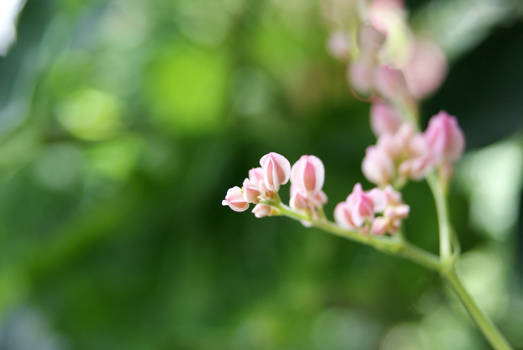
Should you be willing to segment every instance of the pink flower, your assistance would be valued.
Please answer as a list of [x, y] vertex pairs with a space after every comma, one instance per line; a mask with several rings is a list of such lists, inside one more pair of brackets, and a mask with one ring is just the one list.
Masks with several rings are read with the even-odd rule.
[[[376, 217], [372, 222], [371, 229], [374, 234], [384, 234], [388, 232], [391, 234], [395, 234], [401, 225], [401, 220], [407, 217], [411, 208], [403, 203], [400, 193], [396, 191], [389, 185], [383, 190], [377, 190], [373, 197], [375, 201], [379, 200], [381, 203], [380, 208], [375, 211], [378, 212], [382, 212], [383, 216]], [[369, 194], [374, 191], [373, 189]]]
[[263, 184], [264, 178], [263, 172], [262, 168], [258, 167], [259, 168], [253, 168], [249, 170], [249, 177], [250, 181], [256, 184]]
[[389, 218], [381, 216], [382, 217], [378, 217], [373, 221], [371, 229], [374, 234], [378, 235], [382, 235], [386, 233], [389, 229], [391, 225], [391, 221]]
[[327, 45], [327, 49], [330, 55], [335, 58], [341, 61], [348, 60], [350, 52], [351, 46], [351, 41], [348, 33], [344, 31], [338, 31], [331, 33], [328, 39]]
[[221, 202], [223, 206], [228, 206], [234, 211], [238, 212], [242, 212], [248, 209], [249, 203], [245, 200], [241, 189], [237, 186], [228, 189], [225, 199]]
[[[387, 196], [384, 190], [383, 190], [379, 188], [373, 188], [373, 189], [367, 192], [368, 196], [372, 199], [374, 206], [374, 212], [382, 212], [385, 208], [387, 204]], [[390, 188], [389, 184], [386, 188]]]
[[366, 60], [360, 58], [349, 65], [347, 73], [347, 77], [350, 83], [358, 92], [363, 93], [368, 93], [373, 86], [374, 74], [374, 67], [373, 63]]
[[339, 226], [349, 229], [352, 229], [358, 227], [362, 227], [365, 222], [370, 221], [374, 218], [375, 204], [370, 194], [365, 192], [364, 192], [360, 184], [356, 183], [352, 192], [347, 198], [345, 202], [341, 202], [336, 206], [334, 214], [335, 219]]
[[[346, 201], [338, 204], [335, 209], [334, 215], [336, 223], [341, 227], [348, 229], [352, 229], [359, 228], [361, 232], [366, 233], [370, 231], [375, 234], [396, 233], [401, 224], [401, 220], [408, 217], [410, 207], [402, 202], [400, 193], [396, 191], [389, 185], [383, 189], [375, 188], [367, 192], [363, 191], [359, 183], [355, 185], [352, 193], [347, 197]], [[381, 213], [381, 216], [374, 216]]]
[[380, 135], [387, 134], [393, 134], [398, 131], [398, 130], [402, 124], [402, 120], [394, 108], [388, 104], [380, 101], [373, 103], [371, 109], [371, 113], [370, 119], [371, 123], [371, 127], [375, 135], [379, 137]]
[[389, 183], [393, 180], [395, 172], [394, 163], [390, 155], [383, 148], [376, 146], [371, 146], [367, 148], [365, 156], [362, 163], [362, 172], [369, 181], [382, 186]]
[[321, 190], [317, 192], [316, 192], [313, 197], [312, 199], [314, 203], [314, 205], [318, 206], [322, 206], [327, 202], [328, 198], [326, 194], [322, 191]]
[[368, 147], [362, 163], [362, 169], [365, 176], [368, 180], [381, 186], [392, 183], [396, 180], [404, 181], [408, 178], [415, 179], [422, 179], [432, 168], [433, 162], [433, 158], [429, 150], [425, 137], [421, 134], [416, 132], [412, 125], [408, 123], [403, 123], [399, 129], [393, 134], [386, 133], [379, 136], [376, 146]]
[[389, 156], [394, 160], [401, 156], [401, 155], [404, 150], [404, 143], [399, 135], [400, 135], [400, 130], [394, 134], [384, 134], [379, 137], [375, 146]]
[[404, 101], [410, 97], [410, 94], [408, 90], [406, 81], [402, 71], [398, 69], [393, 68], [389, 66], [382, 66], [376, 70], [374, 81], [376, 90], [383, 96], [389, 100], [394, 101]]
[[292, 166], [291, 175], [291, 183], [297, 192], [316, 194], [322, 188], [324, 181], [324, 166], [320, 159], [312, 155], [304, 155]]
[[386, 208], [384, 212], [384, 216], [394, 218], [402, 219], [407, 217], [410, 211], [410, 207], [408, 205], [402, 204], [404, 205], [398, 205]]
[[291, 188], [291, 190], [290, 207], [297, 210], [306, 210], [310, 208], [310, 204], [306, 194], [303, 193], [299, 191], [293, 190], [293, 188]]
[[346, 202], [339, 202], [335, 208], [334, 215], [335, 220], [338, 225], [343, 228], [348, 229], [354, 229], [356, 226], [354, 222], [353, 223], [352, 214], [350, 208]]
[[398, 25], [400, 23], [404, 22], [404, 4], [402, 0], [372, 0], [368, 12], [369, 19], [373, 26], [382, 32], [387, 33], [394, 30]]
[[384, 34], [376, 29], [375, 27], [369, 24], [364, 24], [360, 29], [358, 33], [358, 43], [361, 54], [367, 57], [372, 55], [376, 55], [384, 43], [386, 38]]
[[405, 65], [404, 70], [406, 81], [410, 92], [418, 99], [425, 97], [435, 91], [441, 84], [447, 72], [447, 61], [445, 55], [439, 47], [431, 41], [419, 39], [413, 42], [410, 51], [410, 57]]
[[[260, 195], [266, 197], [271, 197], [273, 193], [267, 189], [265, 185], [264, 178], [264, 172], [262, 168], [258, 167], [259, 168], [253, 168], [249, 170], [249, 174], [248, 183], [250, 186], [251, 192], [249, 195], [253, 194], [252, 191], [256, 190], [259, 192], [258, 196]], [[245, 180], [244, 183], [245, 185]], [[245, 192], [245, 187], [244, 190]]]
[[371, 197], [366, 193], [362, 189], [361, 184], [357, 183], [354, 188], [351, 194], [347, 197], [346, 202], [351, 212], [352, 220], [356, 226], [361, 227], [367, 218], [369, 221], [374, 215], [374, 203]]
[[274, 152], [264, 155], [260, 160], [260, 164], [263, 171], [264, 181], [265, 186], [268, 190], [278, 192], [280, 185], [287, 183], [289, 179], [291, 169], [289, 161], [283, 156]]
[[465, 143], [464, 136], [457, 122], [456, 118], [443, 111], [442, 111], [431, 118], [428, 127], [424, 133], [424, 137], [434, 159], [435, 164], [440, 165], [453, 163], [459, 159], [463, 152]]
[[[292, 166], [291, 173], [290, 206], [294, 209], [302, 211], [314, 218], [321, 218], [321, 208], [327, 201], [327, 197], [321, 189], [324, 181], [324, 169], [323, 164], [319, 158], [311, 155], [304, 155]], [[302, 222], [305, 226], [310, 226], [306, 221]]]
[[268, 216], [272, 215], [271, 214], [271, 207], [267, 205], [261, 204], [257, 204], [252, 211], [256, 218], [260, 218]]
[[429, 153], [418, 157], [407, 159], [400, 164], [398, 171], [401, 176], [405, 178], [410, 178], [416, 180], [421, 180], [432, 168], [432, 158]]
[[249, 203], [252, 203], [257, 204], [259, 201], [259, 196], [262, 195], [258, 185], [259, 184], [254, 182], [249, 179], [245, 179], [242, 186], [244, 199]]

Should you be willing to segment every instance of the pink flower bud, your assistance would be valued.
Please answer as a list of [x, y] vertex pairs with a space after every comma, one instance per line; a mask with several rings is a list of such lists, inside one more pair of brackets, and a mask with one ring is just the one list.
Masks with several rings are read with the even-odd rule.
[[390, 183], [394, 176], [395, 170], [393, 161], [389, 154], [385, 152], [382, 148], [375, 146], [371, 146], [367, 148], [365, 156], [362, 163], [362, 169], [363, 173], [368, 180], [379, 185], [384, 185]]
[[324, 192], [320, 190], [314, 194], [313, 201], [316, 206], [322, 206], [326, 203], [328, 199], [326, 194]]
[[432, 158], [429, 154], [407, 159], [400, 164], [398, 171], [401, 176], [406, 178], [410, 178], [415, 180], [419, 180], [423, 178], [432, 168]]
[[343, 31], [337, 31], [330, 34], [327, 44], [327, 49], [330, 55], [335, 58], [341, 61], [345, 61], [349, 59], [350, 52], [351, 46], [351, 41], [349, 36], [347, 32]]
[[368, 93], [373, 86], [374, 80], [374, 67], [372, 62], [360, 58], [349, 65], [347, 73], [347, 77], [350, 83], [358, 92], [363, 93]]
[[337, 205], [334, 212], [334, 217], [337, 224], [341, 227], [347, 229], [354, 229], [356, 226], [353, 221], [351, 211], [347, 203], [345, 202], [341, 202], [337, 204]]
[[402, 120], [401, 118], [393, 107], [383, 102], [377, 102], [372, 105], [370, 115], [371, 127], [375, 135], [379, 137], [380, 135], [387, 134], [392, 134], [396, 133], [402, 124]]
[[[359, 183], [355, 185], [352, 193], [347, 197], [346, 201], [338, 204], [335, 209], [334, 216], [338, 225], [344, 228], [351, 229], [358, 228], [361, 232], [366, 233], [371, 230], [375, 234], [384, 234], [387, 232], [394, 234], [399, 229], [402, 219], [408, 216], [409, 210], [409, 206], [402, 202], [400, 193], [396, 191], [389, 185], [383, 189], [375, 188], [365, 193]], [[375, 217], [375, 213], [383, 213], [383, 216]]]
[[291, 182], [296, 191], [307, 193], [315, 193], [321, 190], [324, 182], [324, 166], [320, 159], [312, 155], [304, 155], [292, 166], [291, 175]]
[[442, 111], [431, 118], [428, 126], [424, 134], [425, 139], [436, 164], [441, 165], [447, 163], [452, 163], [458, 160], [464, 151], [464, 144], [465, 146], [464, 136], [457, 122], [456, 118], [443, 111]]
[[258, 198], [261, 194], [258, 184], [253, 182], [249, 179], [245, 179], [243, 183], [243, 194], [244, 198], [247, 202], [256, 204], [259, 202], [259, 198]]
[[372, 224], [372, 231], [374, 234], [381, 235], [385, 234], [388, 230], [390, 225], [390, 219], [385, 217], [378, 217], [376, 218], [375, 218]]
[[401, 225], [401, 220], [398, 220], [392, 219], [388, 217], [383, 216], [375, 219], [372, 224], [372, 231], [374, 234], [381, 235], [387, 233], [393, 234], [397, 233], [397, 232]]
[[365, 222], [370, 221], [374, 218], [375, 204], [372, 197], [376, 195], [376, 191], [367, 193], [363, 191], [361, 185], [357, 182], [352, 192], [347, 198], [345, 202], [341, 202], [336, 206], [334, 214], [335, 219], [339, 226], [349, 229], [352, 229], [358, 227], [362, 227]]
[[374, 0], [370, 2], [370, 6], [368, 10], [368, 16], [371, 23], [379, 30], [385, 33], [392, 31], [397, 28], [398, 24], [404, 21], [404, 6], [403, 1], [399, 0]]
[[293, 191], [291, 188], [291, 193], [290, 204], [291, 208], [299, 210], [304, 210], [309, 208], [309, 203], [306, 194], [303, 193], [298, 191]]
[[398, 220], [390, 220], [389, 229], [388, 227], [388, 232], [393, 235], [397, 233], [397, 232], [401, 226], [401, 220], [397, 219]]
[[290, 175], [290, 169], [291, 169], [289, 161], [283, 156], [274, 152], [264, 155], [260, 160], [260, 164], [262, 168], [264, 177], [264, 183], [268, 190], [277, 192], [279, 189], [280, 185], [287, 183], [289, 179]]
[[[369, 194], [373, 199], [375, 203], [375, 212], [383, 212], [383, 216], [376, 217], [372, 222], [372, 232], [375, 234], [384, 234], [388, 232], [392, 234], [396, 233], [401, 224], [401, 220], [408, 216], [410, 209], [408, 205], [404, 204], [401, 198], [401, 194], [393, 189], [392, 186], [388, 185], [383, 190], [379, 190], [373, 193], [376, 190], [371, 190]], [[381, 200], [380, 208], [376, 203]]]
[[398, 133], [393, 135], [389, 134], [384, 134], [379, 137], [377, 142], [376, 147], [380, 149], [392, 159], [396, 159], [397, 157], [401, 155], [404, 150], [404, 145], [398, 137]]
[[410, 207], [408, 205], [402, 204], [401, 205], [393, 206], [387, 208], [384, 212], [385, 216], [397, 219], [402, 219], [407, 217], [410, 211]]
[[415, 136], [416, 136], [416, 132], [412, 124], [408, 123], [403, 123], [397, 132], [393, 135], [384, 135], [378, 139], [378, 145], [394, 158], [410, 158], [410, 144]]
[[[382, 212], [385, 208], [387, 204], [387, 197], [386, 192], [378, 188], [373, 188], [372, 190], [368, 191], [368, 196], [372, 199], [374, 206], [374, 212]], [[390, 185], [386, 186], [390, 188]]]
[[447, 72], [447, 61], [445, 56], [441, 49], [435, 44], [427, 40], [415, 40], [410, 50], [410, 57], [407, 62], [404, 69], [405, 77], [409, 91], [418, 99], [425, 97], [435, 91], [441, 84]]
[[382, 191], [385, 197], [386, 206], [387, 205], [398, 205], [403, 204], [402, 199], [401, 193], [395, 190], [394, 189], [391, 185], [387, 185], [383, 191]]
[[350, 211], [351, 215], [352, 222], [358, 227], [362, 226], [366, 219], [372, 219], [374, 216], [374, 203], [371, 197], [363, 191], [361, 186], [358, 182], [354, 187], [353, 191], [347, 198], [346, 202]]
[[249, 179], [252, 183], [257, 184], [263, 183], [264, 179], [263, 172], [262, 168], [258, 167], [259, 168], [253, 168], [249, 170]]
[[228, 189], [225, 199], [221, 202], [223, 206], [228, 206], [234, 211], [238, 212], [242, 212], [248, 209], [249, 203], [245, 200], [241, 189], [237, 186]]
[[271, 207], [267, 205], [261, 204], [257, 204], [252, 211], [252, 213], [256, 216], [254, 217], [260, 218], [264, 217], [272, 215], [271, 214]]
[[370, 24], [364, 24], [360, 29], [358, 33], [358, 43], [360, 50], [361, 54], [366, 56], [375, 55], [381, 48], [385, 42], [385, 35]]
[[[261, 195], [261, 196], [270, 197], [272, 192], [268, 190], [265, 185], [264, 180], [264, 173], [262, 168], [258, 167], [259, 168], [253, 168], [249, 170], [249, 176], [248, 180], [249, 180], [250, 189], [254, 191], [255, 189], [259, 192], [258, 196]], [[252, 192], [248, 194], [250, 195], [254, 194]], [[245, 187], [244, 190], [245, 192]]]
[[405, 78], [402, 71], [388, 66], [384, 66], [377, 69], [375, 75], [374, 79], [375, 87], [380, 94], [386, 98], [392, 101], [404, 101], [410, 97]]

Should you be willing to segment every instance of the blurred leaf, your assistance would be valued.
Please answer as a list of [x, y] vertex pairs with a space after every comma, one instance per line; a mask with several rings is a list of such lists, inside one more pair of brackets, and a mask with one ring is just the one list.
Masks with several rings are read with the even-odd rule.
[[183, 43], [178, 43], [173, 46], [165, 48], [156, 53], [150, 64], [148, 77], [146, 81], [146, 95], [152, 111], [152, 120], [159, 127], [178, 134], [186, 132], [195, 133], [214, 130], [222, 125], [223, 119], [223, 111], [226, 93], [228, 66], [226, 58], [223, 52], [211, 49], [206, 49]]

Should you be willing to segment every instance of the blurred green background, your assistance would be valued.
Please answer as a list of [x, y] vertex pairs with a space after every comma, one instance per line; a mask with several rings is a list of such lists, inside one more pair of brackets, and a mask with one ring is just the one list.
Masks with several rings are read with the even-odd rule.
[[[18, 40], [0, 63], [0, 349], [387, 349], [489, 349], [464, 310], [436, 274], [404, 261], [300, 225], [284, 218], [255, 219], [253, 215], [234, 213], [220, 204], [228, 187], [241, 184], [249, 168], [256, 166], [261, 155], [273, 150], [295, 161], [302, 154], [317, 154], [326, 164], [327, 213], [344, 198], [358, 180], [369, 186], [359, 170], [365, 147], [375, 142], [368, 125], [369, 106], [352, 98], [345, 79], [345, 66], [326, 55], [325, 45], [330, 29], [322, 18], [320, 0], [42, 0], [29, 0], [18, 18]], [[446, 51], [451, 62], [449, 76], [438, 92], [421, 106], [424, 121], [443, 108], [457, 116], [467, 138], [467, 153], [458, 166], [451, 193], [452, 218], [465, 252], [459, 267], [467, 286], [516, 348], [523, 348], [523, 242], [520, 207], [523, 163], [523, 11], [519, 0], [407, 1], [415, 31], [430, 33]], [[437, 228], [432, 199], [426, 183], [410, 183], [403, 194], [413, 211], [406, 223], [407, 238], [430, 251], [437, 251]]]

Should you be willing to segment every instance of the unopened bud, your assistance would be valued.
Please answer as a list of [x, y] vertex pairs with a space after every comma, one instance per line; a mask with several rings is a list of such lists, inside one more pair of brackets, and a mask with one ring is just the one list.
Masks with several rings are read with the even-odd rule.
[[264, 217], [272, 215], [271, 214], [271, 210], [272, 210], [270, 206], [262, 204], [257, 204], [252, 211], [252, 213], [256, 216], [254, 217], [260, 218]]
[[457, 122], [456, 118], [443, 111], [442, 111], [431, 118], [428, 126], [424, 134], [425, 139], [437, 165], [446, 164], [452, 164], [460, 158], [464, 150], [465, 141], [464, 136]]
[[418, 99], [425, 97], [435, 91], [441, 84], [447, 72], [447, 60], [442, 50], [435, 44], [427, 40], [416, 40], [413, 44], [411, 48], [410, 58], [407, 62], [404, 68], [405, 79], [410, 92]]
[[248, 209], [249, 203], [245, 200], [241, 189], [237, 186], [228, 189], [225, 199], [221, 202], [223, 206], [228, 206], [234, 211], [238, 212], [242, 212]]
[[383, 45], [385, 41], [386, 37], [383, 33], [379, 31], [373, 26], [369, 24], [364, 24], [360, 29], [358, 33], [358, 43], [360, 51], [362, 55], [367, 56], [376, 55], [379, 50]]
[[384, 134], [393, 134], [398, 131], [398, 130], [402, 124], [402, 120], [395, 108], [386, 103], [382, 102], [375, 102], [372, 106], [370, 116], [371, 126], [372, 130], [377, 137]]
[[253, 182], [249, 179], [245, 179], [242, 186], [244, 199], [248, 202], [257, 204], [259, 202], [259, 198], [258, 198], [261, 194], [258, 184]]
[[393, 161], [388, 153], [387, 153], [381, 148], [377, 146], [371, 146], [367, 148], [365, 156], [362, 163], [362, 172], [369, 181], [379, 185], [384, 185], [391, 182], [395, 173]]
[[348, 33], [344, 31], [336, 31], [331, 34], [328, 39], [327, 45], [327, 49], [330, 55], [335, 58], [341, 61], [345, 61], [349, 59], [350, 55], [351, 45], [351, 41], [350, 37]]
[[363, 93], [369, 93], [373, 86], [374, 82], [374, 67], [372, 63], [367, 60], [364, 60], [360, 58], [349, 65], [347, 73], [347, 77], [350, 83], [358, 92]]
[[291, 169], [289, 161], [283, 156], [274, 152], [264, 155], [260, 160], [260, 164], [263, 171], [264, 183], [268, 190], [277, 192], [282, 184], [284, 184], [288, 182], [290, 175], [290, 169]]
[[409, 90], [408, 90], [404, 75], [402, 71], [398, 69], [393, 68], [389, 66], [382, 66], [376, 70], [374, 81], [376, 90], [385, 98], [392, 101], [405, 102], [410, 96]]
[[295, 187], [297, 191], [304, 193], [315, 193], [321, 190], [324, 182], [324, 166], [320, 159], [312, 155], [304, 155], [292, 166], [291, 177], [291, 184]]

